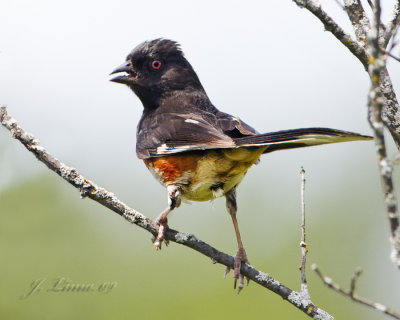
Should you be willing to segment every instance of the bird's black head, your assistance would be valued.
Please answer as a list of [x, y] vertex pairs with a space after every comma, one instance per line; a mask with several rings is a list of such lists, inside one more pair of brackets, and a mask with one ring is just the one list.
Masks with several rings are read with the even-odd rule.
[[193, 90], [205, 92], [197, 76], [192, 67], [185, 58], [178, 43], [174, 41], [165, 39], [157, 39], [144, 42], [136, 47], [132, 51], [127, 57], [125, 62], [110, 74], [115, 74], [124, 72], [128, 75], [122, 75], [112, 78], [111, 81], [128, 85], [141, 100], [145, 108], [155, 108], [160, 104], [160, 99], [176, 92], [184, 90], [188, 91]]

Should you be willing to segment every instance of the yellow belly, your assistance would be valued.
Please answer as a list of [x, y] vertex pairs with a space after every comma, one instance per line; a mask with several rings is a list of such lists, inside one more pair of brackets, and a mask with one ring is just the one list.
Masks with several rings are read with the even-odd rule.
[[198, 201], [208, 201], [222, 196], [240, 183], [251, 166], [256, 162], [267, 147], [242, 147], [231, 149], [221, 149], [202, 151], [195, 151], [179, 154], [148, 159], [145, 162], [148, 168], [161, 183], [166, 186], [173, 184], [181, 186], [181, 196], [182, 200]]

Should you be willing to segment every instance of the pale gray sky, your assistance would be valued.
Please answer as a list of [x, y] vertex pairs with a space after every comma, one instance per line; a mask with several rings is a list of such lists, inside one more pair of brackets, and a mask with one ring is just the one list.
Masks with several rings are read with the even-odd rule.
[[[328, 32], [324, 32], [322, 24], [307, 11], [299, 8], [291, 1], [248, 1], [244, 3], [239, 1], [93, 1], [13, 0], [0, 4], [0, 103], [9, 106], [9, 111], [28, 130], [34, 133], [49, 150], [61, 159], [93, 176], [108, 176], [107, 166], [123, 171], [130, 166], [141, 175], [143, 169], [134, 152], [136, 126], [142, 109], [138, 99], [124, 86], [109, 82], [109, 72], [121, 63], [132, 48], [142, 41], [159, 37], [171, 38], [181, 43], [183, 50], [195, 69], [214, 104], [223, 111], [239, 116], [261, 132], [308, 126], [326, 126], [369, 134], [366, 115], [367, 76], [359, 62]], [[10, 141], [8, 133], [2, 130], [0, 136], [2, 151], [1, 163], [4, 181], [18, 173], [36, 172], [41, 166], [30, 162], [27, 154]], [[326, 0], [322, 4], [344, 26], [350, 30], [346, 17], [334, 1]], [[394, 84], [399, 84], [399, 64], [393, 64]], [[324, 147], [324, 155], [335, 154], [341, 149]], [[308, 152], [289, 153], [303, 159], [308, 157]], [[368, 147], [358, 144], [349, 150]]]
[[[73, 153], [90, 150], [89, 155], [101, 157], [100, 147], [102, 143], [124, 142], [124, 147], [133, 151], [135, 128], [142, 109], [139, 101], [128, 89], [108, 81], [108, 73], [123, 61], [128, 52], [140, 42], [158, 37], [170, 38], [180, 42], [187, 57], [194, 67], [213, 102], [220, 109], [239, 116], [261, 131], [267, 131], [308, 126], [327, 126], [368, 133], [365, 115], [366, 91], [368, 87], [367, 77], [358, 61], [328, 33], [323, 31], [323, 25], [308, 12], [300, 9], [291, 1], [266, 2], [262, 1], [199, 1], [90, 1], [13, 0], [0, 4], [0, 103], [9, 106], [9, 111], [29, 130], [35, 133], [50, 150], [62, 158], [73, 159]], [[345, 16], [334, 1], [327, 0], [322, 3], [344, 26], [349, 27]], [[85, 161], [76, 156], [77, 163]]]

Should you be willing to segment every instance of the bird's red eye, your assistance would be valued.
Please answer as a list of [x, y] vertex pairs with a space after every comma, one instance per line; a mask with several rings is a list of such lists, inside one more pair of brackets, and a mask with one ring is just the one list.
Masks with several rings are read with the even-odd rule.
[[160, 69], [162, 64], [161, 61], [157, 60], [154, 60], [151, 65], [153, 69], [158, 70]]

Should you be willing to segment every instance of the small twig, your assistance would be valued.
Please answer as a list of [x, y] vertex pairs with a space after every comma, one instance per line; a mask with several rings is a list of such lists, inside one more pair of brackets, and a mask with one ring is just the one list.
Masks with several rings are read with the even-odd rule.
[[356, 283], [358, 279], [361, 275], [362, 274], [362, 270], [361, 268], [357, 268], [354, 273], [352, 277], [351, 276], [350, 287], [349, 295], [353, 300], [356, 287]]
[[400, 24], [395, 28], [394, 35], [393, 33], [391, 44], [389, 48], [386, 53], [388, 56], [400, 62], [400, 57], [398, 57], [393, 54], [392, 53], [393, 50], [398, 46], [399, 42], [396, 38], [399, 30], [400, 28]]
[[398, 57], [394, 55], [389, 52], [388, 55], [390, 57], [399, 62], [400, 62], [400, 57]]
[[305, 202], [304, 198], [305, 188], [305, 171], [303, 167], [301, 169], [301, 199], [302, 213], [301, 234], [301, 239], [300, 244], [302, 255], [302, 260], [300, 269], [301, 271], [301, 278], [302, 290], [306, 291], [308, 295], [307, 281], [306, 278], [306, 256], [308, 252], [308, 250], [306, 242], [305, 221]]
[[336, 283], [329, 277], [323, 275], [316, 264], [313, 264], [311, 267], [316, 273], [325, 285], [337, 292], [347, 297], [356, 302], [367, 306], [373, 309], [388, 315], [396, 319], [400, 319], [400, 314], [380, 303], [374, 302], [362, 297], [360, 297], [354, 294], [355, 289], [356, 285], [356, 282], [361, 274], [361, 270], [357, 269], [351, 279], [350, 290], [343, 289], [340, 285]]
[[305, 227], [306, 223], [305, 216], [305, 202], [304, 198], [305, 190], [305, 171], [303, 167], [302, 167], [300, 172], [301, 176], [301, 212], [302, 216], [301, 227], [301, 238], [300, 245], [302, 256], [301, 264], [300, 268], [301, 278], [301, 288], [300, 293], [305, 301], [311, 300], [308, 288], [306, 277], [306, 258], [308, 251], [306, 240], [306, 234]]
[[[11, 132], [14, 138], [18, 140], [42, 162], [51, 170], [57, 174], [80, 191], [81, 197], [87, 197], [99, 203], [115, 212], [130, 222], [146, 230], [154, 235], [158, 234], [158, 228], [153, 221], [137, 211], [129, 207], [118, 199], [114, 194], [102, 188], [79, 174], [77, 170], [66, 165], [54, 157], [44, 149], [33, 135], [29, 134], [20, 127], [15, 119], [8, 115], [6, 107], [0, 106], [0, 123]], [[297, 308], [305, 313], [311, 318], [325, 320], [334, 320], [332, 316], [312, 303], [311, 299], [304, 299], [304, 295], [300, 292], [292, 290], [273, 278], [268, 274], [255, 269], [255, 268], [242, 262], [241, 269], [241, 273], [246, 277], [277, 294]], [[195, 250], [210, 258], [213, 263], [219, 263], [230, 268], [234, 268], [234, 258], [218, 250], [206, 243], [202, 241], [192, 234], [180, 232], [172, 229], [168, 229], [165, 236], [167, 240], [178, 243]]]
[[393, 9], [391, 17], [386, 25], [386, 29], [384, 34], [383, 37], [383, 48], [386, 48], [393, 36], [400, 23], [400, 0], [396, 0], [396, 2]]
[[395, 28], [393, 35], [391, 39], [392, 39], [391, 45], [387, 51], [390, 52], [398, 45], [397, 35], [400, 27], [400, 22]]

